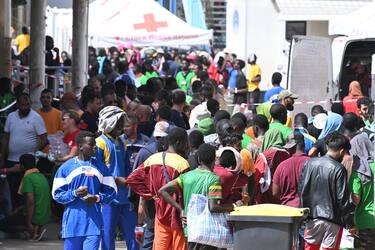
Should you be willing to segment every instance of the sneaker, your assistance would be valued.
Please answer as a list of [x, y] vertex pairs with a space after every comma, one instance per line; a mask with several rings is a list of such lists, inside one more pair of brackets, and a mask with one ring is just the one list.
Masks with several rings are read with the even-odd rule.
[[42, 230], [39, 235], [38, 235], [33, 239], [31, 240], [34, 241], [39, 241], [43, 239], [43, 237], [47, 230], [45, 228], [43, 229]]

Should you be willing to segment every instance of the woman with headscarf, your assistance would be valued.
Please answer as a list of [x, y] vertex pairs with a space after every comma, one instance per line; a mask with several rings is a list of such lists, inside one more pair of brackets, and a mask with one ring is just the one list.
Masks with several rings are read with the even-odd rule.
[[363, 92], [362, 94], [360, 83], [357, 81], [352, 81], [349, 86], [349, 92], [348, 96], [344, 97], [343, 102], [345, 113], [349, 112], [353, 112], [357, 114], [359, 117], [359, 112], [357, 106], [357, 100], [363, 97]]
[[358, 242], [355, 242], [355, 247], [363, 247], [363, 249], [375, 249], [375, 228], [374, 205], [374, 145], [365, 134], [358, 134], [351, 141], [351, 148], [350, 153], [353, 159], [352, 172], [349, 183], [349, 186], [352, 192], [352, 199], [356, 206], [354, 218], [355, 222], [355, 226], [359, 229], [359, 238], [363, 239], [360, 245], [356, 246]]
[[257, 158], [255, 163], [256, 179], [256, 188], [255, 199], [257, 204], [266, 203], [271, 203], [278, 204], [280, 203], [279, 199], [272, 196], [272, 192], [270, 188], [272, 184], [272, 177], [278, 166], [282, 162], [290, 157], [288, 151], [282, 148], [285, 144], [282, 133], [276, 128], [271, 128], [265, 133], [262, 146], [261, 148], [261, 152]]
[[316, 142], [310, 150], [309, 153], [309, 157], [311, 157], [322, 156], [326, 154], [327, 150], [326, 145], [324, 139], [327, 135], [335, 131], [339, 130], [342, 124], [343, 119], [342, 116], [336, 113], [332, 112], [328, 112], [328, 115], [326, 119], [325, 124]]

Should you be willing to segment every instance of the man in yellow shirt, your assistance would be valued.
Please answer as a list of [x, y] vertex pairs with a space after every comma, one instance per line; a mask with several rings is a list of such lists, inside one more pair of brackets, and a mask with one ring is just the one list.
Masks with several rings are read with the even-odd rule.
[[[298, 99], [299, 96], [287, 90], [284, 90], [280, 92], [278, 96], [279, 102], [281, 104], [285, 106], [288, 111], [293, 111], [294, 109], [294, 103], [296, 99]], [[293, 124], [291, 116], [288, 113], [287, 117], [287, 121], [285, 125], [290, 128], [292, 128], [292, 124]]]
[[260, 67], [257, 63], [256, 65], [257, 57], [255, 54], [251, 53], [248, 58], [248, 62], [250, 65], [250, 67], [248, 67], [247, 75], [248, 95], [248, 108], [249, 110], [253, 110], [253, 112], [255, 112], [256, 106], [251, 105], [251, 104], [258, 103], [260, 94], [259, 86], [261, 79], [261, 69]]
[[23, 28], [22, 26], [22, 34], [20, 34], [16, 37], [15, 41], [16, 47], [17, 45], [18, 54], [20, 55], [23, 51], [25, 49], [30, 46], [30, 36], [28, 30], [28, 28], [24, 26]]

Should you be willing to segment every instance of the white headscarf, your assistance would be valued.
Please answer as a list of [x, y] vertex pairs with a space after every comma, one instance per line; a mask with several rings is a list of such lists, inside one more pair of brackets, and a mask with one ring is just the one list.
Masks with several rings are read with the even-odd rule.
[[217, 152], [217, 157], [220, 157], [224, 151], [228, 150], [233, 152], [236, 160], [236, 167], [228, 171], [233, 172], [237, 174], [241, 172], [242, 170], [242, 162], [240, 153], [234, 148], [232, 147], [221, 147]]
[[115, 127], [117, 122], [123, 117], [127, 117], [125, 112], [123, 110], [116, 106], [108, 106], [104, 108], [99, 112], [99, 119], [98, 130], [103, 133], [106, 134], [111, 132]]

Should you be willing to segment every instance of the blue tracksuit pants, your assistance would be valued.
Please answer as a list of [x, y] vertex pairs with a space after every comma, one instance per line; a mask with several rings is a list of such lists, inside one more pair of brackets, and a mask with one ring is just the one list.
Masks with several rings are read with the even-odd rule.
[[101, 241], [101, 236], [99, 235], [96, 235], [92, 236], [87, 236], [73, 237], [65, 238], [64, 241], [64, 250], [94, 250], [99, 249], [100, 239]]
[[115, 250], [115, 244], [116, 230], [118, 224], [121, 231], [128, 250], [139, 250], [139, 246], [135, 239], [135, 235], [134, 231], [137, 224], [137, 213], [135, 209], [129, 209], [132, 207], [128, 204], [124, 205], [103, 205], [102, 210], [103, 219], [104, 227], [104, 233], [101, 246], [103, 250]]

